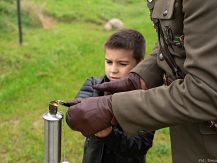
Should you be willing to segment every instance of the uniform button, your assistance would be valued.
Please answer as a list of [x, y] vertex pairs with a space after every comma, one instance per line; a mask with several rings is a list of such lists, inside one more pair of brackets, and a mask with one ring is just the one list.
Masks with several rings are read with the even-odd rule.
[[168, 14], [168, 10], [166, 10], [163, 12], [163, 16], [166, 16]]
[[153, 0], [149, 0], [147, 1], [151, 3], [152, 1]]
[[162, 53], [161, 52], [158, 56], [160, 61], [163, 61], [164, 59], [164, 57]]

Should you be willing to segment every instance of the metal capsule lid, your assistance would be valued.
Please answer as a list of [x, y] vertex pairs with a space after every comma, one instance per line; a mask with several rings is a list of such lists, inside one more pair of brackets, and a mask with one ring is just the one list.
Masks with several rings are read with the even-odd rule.
[[53, 101], [49, 102], [49, 113], [53, 115], [55, 115], [57, 112], [59, 104], [57, 101]]
[[49, 111], [47, 113], [43, 114], [43, 118], [46, 120], [53, 121], [57, 121], [63, 118], [63, 114], [59, 112], [58, 111], [58, 107], [61, 103], [63, 101], [57, 100], [49, 102]]

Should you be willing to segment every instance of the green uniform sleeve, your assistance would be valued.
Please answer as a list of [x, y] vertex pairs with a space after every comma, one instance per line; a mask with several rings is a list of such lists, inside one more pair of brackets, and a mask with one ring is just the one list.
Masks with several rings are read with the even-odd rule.
[[[114, 94], [112, 98], [112, 104], [114, 115], [121, 126], [129, 135], [137, 135], [139, 130], [154, 130], [165, 127], [192, 122], [204, 121], [217, 119], [217, 40], [217, 19], [213, 19], [217, 13], [216, 7], [217, 5], [217, 1], [192, 0], [192, 1], [186, 0], [182, 2], [184, 18], [183, 22], [184, 44], [186, 58], [183, 66], [185, 71], [187, 72], [185, 79], [181, 80], [180, 79], [175, 81], [169, 86], [161, 86], [147, 90], [148, 91], [139, 90]], [[157, 76], [162, 74], [154, 72], [158, 70], [155, 59], [148, 59], [133, 71], [137, 73], [151, 86], [156, 86], [160, 80]], [[153, 72], [149, 72], [148, 69], [153, 66]]]

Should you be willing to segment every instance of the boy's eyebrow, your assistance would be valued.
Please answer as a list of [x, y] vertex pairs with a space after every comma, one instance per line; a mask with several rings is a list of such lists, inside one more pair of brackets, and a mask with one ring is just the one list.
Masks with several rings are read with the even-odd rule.
[[125, 62], [123, 63], [129, 63], [129, 61], [124, 61], [120, 60], [117, 62], [123, 62], [121, 63]]
[[[130, 61], [126, 60], [118, 60], [118, 62], [124, 62], [128, 63]], [[105, 60], [106, 60], [113, 61], [110, 59], [105, 58]]]

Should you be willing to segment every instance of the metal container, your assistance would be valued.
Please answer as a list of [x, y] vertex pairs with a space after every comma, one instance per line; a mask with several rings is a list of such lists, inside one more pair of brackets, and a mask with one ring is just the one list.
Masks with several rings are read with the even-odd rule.
[[45, 163], [60, 163], [61, 159], [61, 142], [62, 124], [63, 114], [59, 112], [57, 112], [59, 103], [56, 101], [51, 101], [49, 104], [49, 111], [43, 115], [44, 123], [44, 159]]

